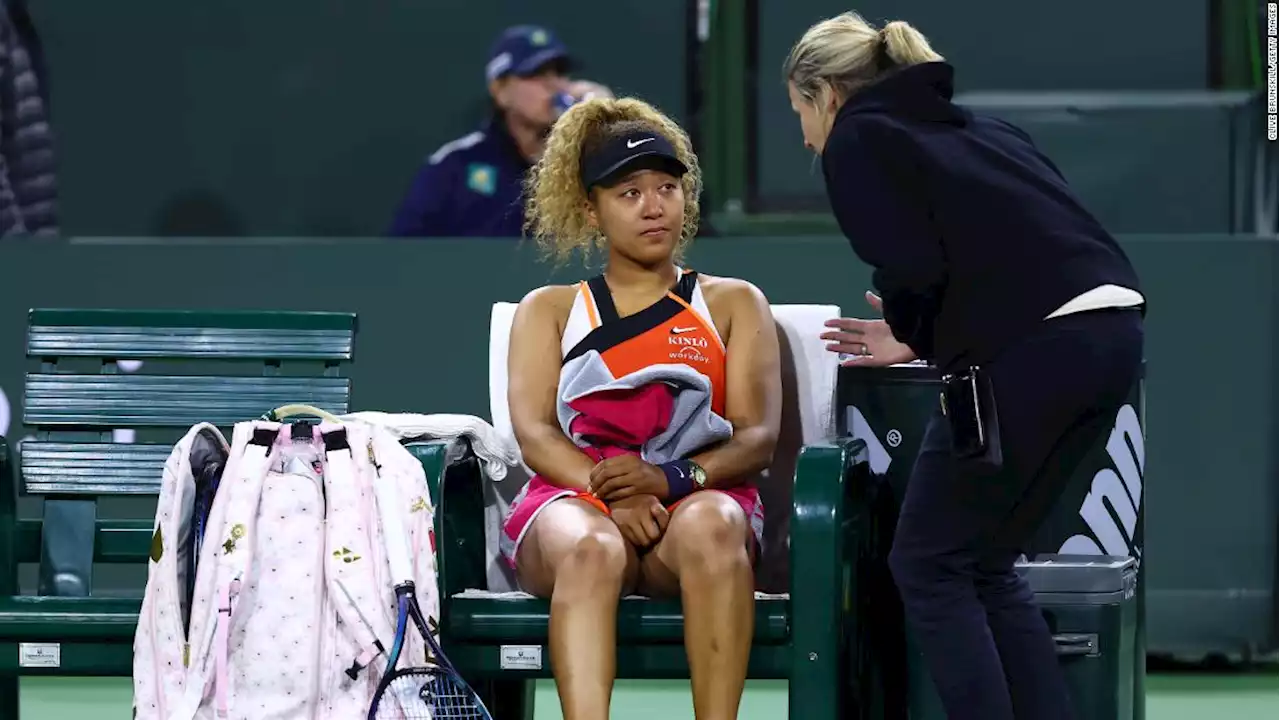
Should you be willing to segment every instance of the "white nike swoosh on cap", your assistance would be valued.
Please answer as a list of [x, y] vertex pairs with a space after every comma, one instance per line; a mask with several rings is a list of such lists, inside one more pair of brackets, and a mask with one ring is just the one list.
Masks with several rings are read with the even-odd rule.
[[654, 137], [650, 137], [635, 141], [627, 140], [627, 148], [631, 150], [640, 145], [654, 140]]

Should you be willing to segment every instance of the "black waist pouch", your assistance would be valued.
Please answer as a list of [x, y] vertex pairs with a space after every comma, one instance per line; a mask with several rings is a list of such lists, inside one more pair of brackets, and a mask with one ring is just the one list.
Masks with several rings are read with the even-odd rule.
[[958, 460], [974, 469], [989, 472], [1001, 470], [1003, 463], [999, 425], [993, 388], [988, 374], [981, 367], [971, 366], [966, 372], [944, 375], [942, 379], [941, 406], [951, 430], [953, 453]]

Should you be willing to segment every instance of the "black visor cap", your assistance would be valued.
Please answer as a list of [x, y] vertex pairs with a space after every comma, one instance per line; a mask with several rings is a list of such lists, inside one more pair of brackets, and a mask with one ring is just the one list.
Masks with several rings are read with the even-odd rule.
[[659, 170], [681, 178], [689, 169], [679, 158], [674, 146], [659, 132], [641, 131], [611, 138], [593, 152], [583, 156], [580, 165], [580, 173], [583, 186], [588, 190], [597, 185], [608, 186], [631, 172], [647, 169]]

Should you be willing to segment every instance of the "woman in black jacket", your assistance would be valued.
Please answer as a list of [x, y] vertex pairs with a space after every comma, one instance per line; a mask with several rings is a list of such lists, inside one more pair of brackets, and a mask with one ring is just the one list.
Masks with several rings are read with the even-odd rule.
[[1069, 718], [1070, 702], [1049, 631], [1027, 585], [1013, 569], [1022, 547], [1059, 497], [1084, 448], [1104, 431], [1140, 374], [1145, 304], [1134, 269], [1116, 242], [1078, 200], [1059, 172], [1020, 129], [1000, 120], [975, 115], [951, 102], [953, 70], [918, 31], [901, 21], [876, 29], [851, 12], [817, 23], [798, 41], [784, 65], [789, 93], [808, 147], [821, 156], [830, 205], [857, 255], [874, 268], [871, 301], [885, 320], [835, 320], [829, 350], [854, 355], [851, 364], [880, 366], [917, 359], [932, 361], [944, 375], [944, 401], [930, 422], [908, 487], [890, 557], [891, 571], [949, 717], [991, 720]]

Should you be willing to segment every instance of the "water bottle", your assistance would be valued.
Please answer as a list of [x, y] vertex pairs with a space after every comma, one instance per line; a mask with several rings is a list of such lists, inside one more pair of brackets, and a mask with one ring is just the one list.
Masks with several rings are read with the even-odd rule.
[[554, 113], [557, 118], [562, 115], [572, 106], [578, 102], [578, 99], [566, 92], [560, 92], [553, 95], [552, 102]]

